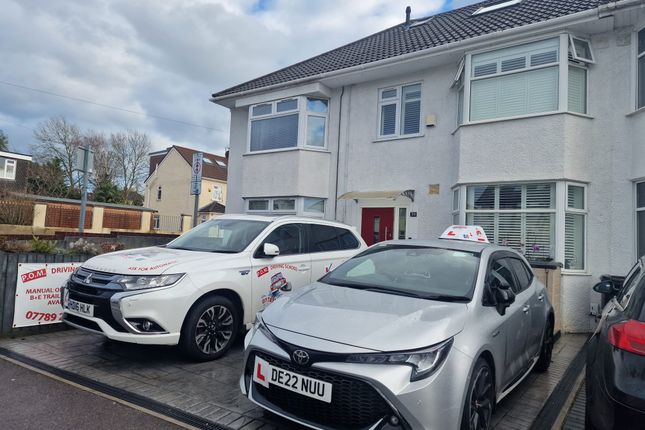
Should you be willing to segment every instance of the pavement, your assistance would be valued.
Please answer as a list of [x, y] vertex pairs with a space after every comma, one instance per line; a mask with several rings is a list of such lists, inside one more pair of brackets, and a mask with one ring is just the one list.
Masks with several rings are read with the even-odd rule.
[[[294, 429], [299, 427], [265, 411], [249, 401], [240, 392], [238, 382], [242, 370], [243, 348], [241, 340], [222, 358], [213, 362], [197, 363], [188, 361], [179, 354], [176, 348], [128, 344], [106, 341], [104, 337], [77, 330], [67, 330], [58, 332], [21, 338], [0, 340], [0, 349], [31, 359], [67, 373], [70, 378], [84, 378], [115, 388], [138, 398], [161, 404], [201, 421], [201, 426], [208, 427], [212, 424], [222, 428], [252, 430]], [[583, 345], [588, 336], [568, 334], [562, 336], [554, 346], [553, 361], [549, 370], [543, 374], [531, 373], [518, 387], [499, 403], [492, 423], [494, 430], [520, 430], [530, 428], [571, 362]]]
[[2, 428], [14, 430], [47, 428], [76, 430], [86, 428], [95, 430], [128, 429], [149, 430], [176, 430], [182, 427], [109, 399], [52, 378], [0, 358], [0, 420]]

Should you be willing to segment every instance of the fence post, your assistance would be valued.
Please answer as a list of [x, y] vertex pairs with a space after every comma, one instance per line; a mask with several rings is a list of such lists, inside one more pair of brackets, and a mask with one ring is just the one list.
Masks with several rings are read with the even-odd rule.
[[92, 222], [90, 230], [101, 233], [103, 228], [104, 211], [103, 207], [94, 206], [92, 212]]
[[45, 228], [46, 224], [46, 219], [47, 205], [40, 203], [34, 203], [34, 211], [32, 227], [39, 228]]

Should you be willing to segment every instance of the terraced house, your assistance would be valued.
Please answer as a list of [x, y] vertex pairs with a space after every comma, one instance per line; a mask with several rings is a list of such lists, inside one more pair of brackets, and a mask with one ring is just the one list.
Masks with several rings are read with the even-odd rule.
[[405, 19], [401, 24], [265, 76], [213, 94], [211, 101], [230, 108], [231, 118], [227, 212], [312, 215], [338, 220], [357, 226], [368, 243], [386, 239], [438, 237], [449, 223], [481, 224], [492, 241], [522, 250], [531, 260], [553, 260], [562, 263], [562, 305], [564, 330], [583, 331], [590, 329], [589, 304], [601, 301], [590, 289], [602, 273], [624, 274], [645, 248], [645, 0], [506, 0], [488, 1], [429, 17]]

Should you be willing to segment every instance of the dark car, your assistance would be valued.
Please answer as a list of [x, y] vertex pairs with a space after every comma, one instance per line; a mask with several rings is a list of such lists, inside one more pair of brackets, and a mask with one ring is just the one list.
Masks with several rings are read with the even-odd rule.
[[603, 310], [600, 321], [588, 344], [586, 374], [586, 429], [645, 429], [645, 258], [641, 258], [625, 278], [623, 285], [618, 287], [609, 279], [594, 285], [594, 291], [613, 296]]

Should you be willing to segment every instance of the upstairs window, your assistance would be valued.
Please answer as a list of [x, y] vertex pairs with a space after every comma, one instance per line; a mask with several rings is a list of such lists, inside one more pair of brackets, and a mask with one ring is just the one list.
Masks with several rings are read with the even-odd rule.
[[160, 186], [158, 186], [157, 191], [157, 199], [158, 201], [162, 199], [162, 187]]
[[214, 185], [212, 191], [212, 200], [217, 202], [221, 202], [223, 200], [222, 189], [220, 186]]
[[0, 179], [4, 179], [15, 180], [16, 170], [16, 160], [8, 159], [0, 157]]
[[420, 133], [421, 106], [421, 83], [412, 84], [382, 89], [379, 92], [379, 125], [378, 138], [386, 138], [410, 135], [415, 135]]
[[569, 61], [568, 74], [568, 111], [587, 114], [587, 69], [588, 65], [594, 63], [593, 51], [590, 42], [584, 39], [579, 38], [569, 35], [569, 48], [568, 57]]
[[252, 152], [304, 147], [324, 148], [326, 143], [328, 108], [328, 100], [309, 97], [297, 97], [288, 99], [255, 105], [250, 107], [249, 134], [249, 151]]
[[474, 55], [469, 73], [471, 89], [470, 106], [470, 121], [478, 121], [510, 117], [535, 113], [557, 111], [559, 107], [559, 38], [547, 40]]
[[637, 93], [638, 93], [637, 100], [637, 108], [641, 108], [645, 107], [645, 29], [642, 29], [638, 34], [638, 55], [637, 59], [638, 63], [637, 72], [638, 77], [637, 88], [638, 88]]

